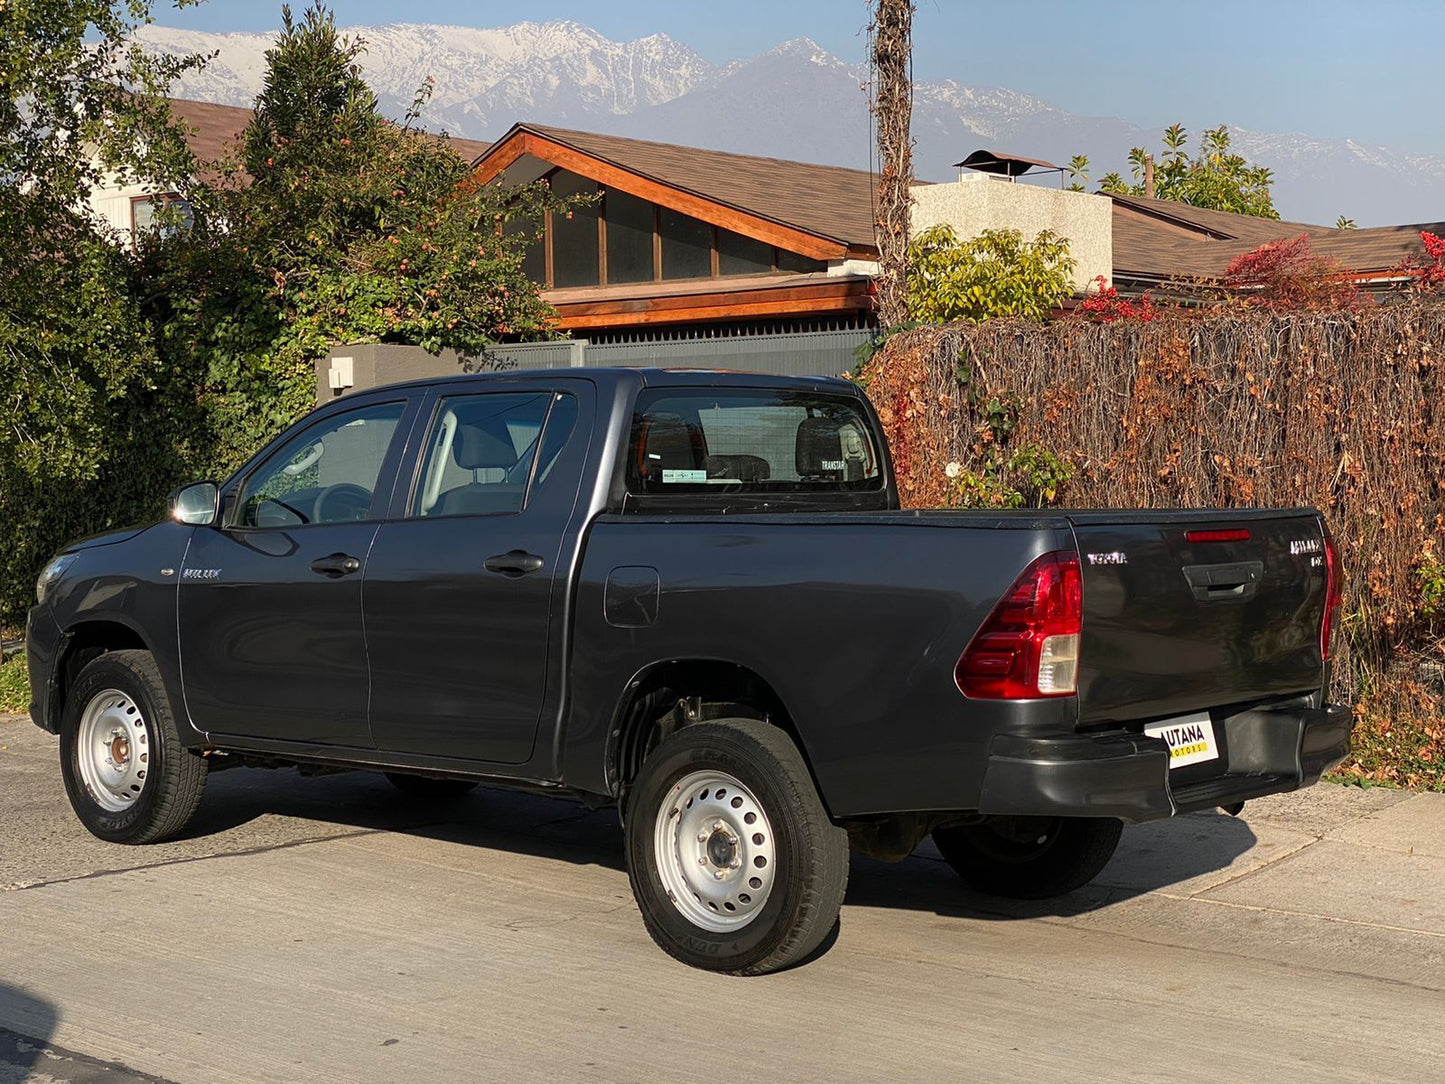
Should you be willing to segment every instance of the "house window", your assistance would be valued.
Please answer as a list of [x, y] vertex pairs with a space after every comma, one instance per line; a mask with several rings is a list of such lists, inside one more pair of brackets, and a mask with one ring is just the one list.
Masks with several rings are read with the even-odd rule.
[[[802, 256], [597, 183], [565, 170], [555, 169], [547, 176], [555, 194], [563, 196], [600, 194], [600, 199], [566, 213], [551, 213], [541, 239], [529, 251], [522, 266], [529, 278], [548, 289], [776, 273], [810, 273], [826, 271], [827, 262]], [[503, 229], [510, 234], [527, 227], [509, 221]]]
[[[556, 287], [594, 286], [600, 284], [598, 204], [594, 202], [575, 206], [569, 212], [552, 214], [551, 239], [553, 254], [552, 279]], [[567, 172], [560, 172], [553, 177], [552, 187], [555, 194], [565, 197], [577, 195], [594, 196], [598, 190], [595, 182]]]
[[[131, 203], [132, 235], [137, 237], [142, 234], [158, 233], [168, 237], [179, 230], [189, 230], [193, 224], [192, 210], [189, 202], [174, 193], [132, 198]], [[168, 209], [169, 213], [161, 214], [162, 208]]]
[[773, 247], [757, 240], [720, 228], [717, 232], [718, 274], [725, 275], [756, 274], [769, 272], [773, 269], [777, 253]]
[[608, 190], [604, 199], [603, 210], [606, 234], [606, 277], [608, 283], [626, 283], [650, 281], [655, 278], [654, 251], [655, 208], [653, 204], [617, 190]]
[[659, 228], [662, 262], [661, 275], [662, 279], [684, 279], [709, 277], [712, 272], [713, 227], [709, 224], [663, 207], [659, 214]]

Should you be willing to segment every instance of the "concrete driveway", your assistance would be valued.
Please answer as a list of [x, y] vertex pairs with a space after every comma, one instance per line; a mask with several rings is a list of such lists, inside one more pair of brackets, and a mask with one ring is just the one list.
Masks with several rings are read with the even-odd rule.
[[965, 893], [931, 849], [895, 867], [855, 858], [838, 941], [820, 960], [781, 975], [744, 980], [705, 975], [669, 961], [647, 938], [630, 896], [615, 817], [557, 801], [485, 790], [444, 806], [409, 803], [378, 776], [360, 773], [303, 779], [294, 772], [235, 770], [213, 776], [199, 821], [187, 840], [141, 850], [104, 845], [82, 831], [63, 799], [54, 740], [17, 717], [0, 717], [0, 1081], [921, 1081], [1160, 1080], [1439, 1079], [1445, 1031], [1445, 796], [1327, 786], [1251, 804], [1239, 819], [1206, 813], [1126, 830], [1121, 850], [1096, 884], [1051, 905], [1013, 905]]

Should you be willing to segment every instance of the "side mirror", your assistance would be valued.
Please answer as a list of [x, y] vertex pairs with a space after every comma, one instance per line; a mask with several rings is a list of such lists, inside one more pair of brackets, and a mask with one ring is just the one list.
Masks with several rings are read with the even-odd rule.
[[218, 517], [219, 488], [215, 482], [200, 482], [181, 487], [171, 493], [169, 499], [169, 516], [180, 523], [196, 525], [214, 525]]

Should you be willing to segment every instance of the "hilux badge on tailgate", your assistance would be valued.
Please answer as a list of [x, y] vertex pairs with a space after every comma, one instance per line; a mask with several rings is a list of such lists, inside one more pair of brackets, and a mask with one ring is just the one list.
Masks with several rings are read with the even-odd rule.
[[1298, 539], [1290, 541], [1289, 546], [1291, 555], [1297, 556], [1321, 553], [1322, 545], [1320, 539]]

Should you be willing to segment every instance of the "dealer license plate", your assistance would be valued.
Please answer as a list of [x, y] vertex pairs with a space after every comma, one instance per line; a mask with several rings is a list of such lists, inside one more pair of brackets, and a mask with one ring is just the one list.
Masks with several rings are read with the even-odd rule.
[[1198, 713], [1152, 723], [1145, 726], [1144, 731], [1147, 736], [1162, 738], [1170, 747], [1170, 770], [1177, 769], [1188, 765], [1218, 759], [1219, 751], [1209, 713]]

